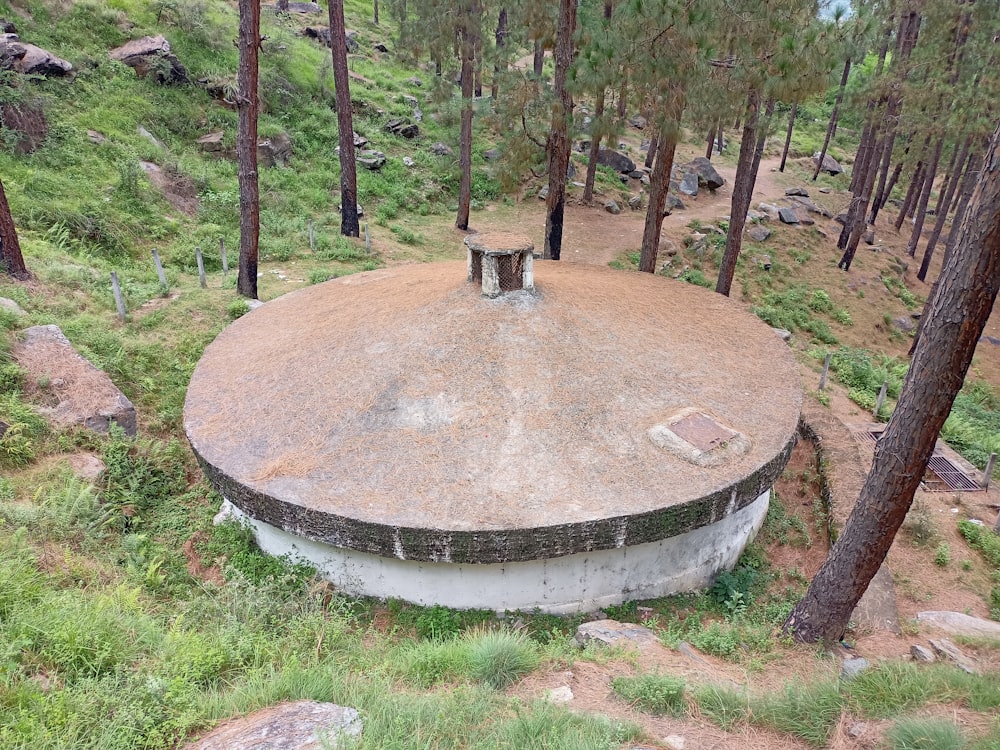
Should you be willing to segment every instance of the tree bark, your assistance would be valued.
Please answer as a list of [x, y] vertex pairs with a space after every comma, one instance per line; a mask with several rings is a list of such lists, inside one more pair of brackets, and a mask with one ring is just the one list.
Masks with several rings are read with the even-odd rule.
[[25, 264], [16, 229], [2, 182], [0, 182], [0, 267], [9, 275], [19, 280], [26, 280], [30, 278], [30, 274]]
[[544, 48], [540, 40], [536, 39], [534, 42], [533, 53], [533, 72], [536, 79], [540, 79], [542, 77], [544, 61]]
[[357, 194], [356, 159], [353, 132], [353, 114], [350, 96], [343, 0], [330, 0], [328, 11], [329, 15], [332, 60], [335, 86], [338, 124], [338, 139], [340, 155], [341, 235], [359, 237], [360, 231], [357, 208]]
[[958, 156], [954, 158], [948, 181], [947, 187], [943, 192], [937, 207], [935, 225], [927, 244], [917, 276], [920, 281], [925, 281], [930, 262], [941, 234], [967, 162], [971, 164], [974, 157], [969, 154], [972, 140], [971, 136], [964, 141]]
[[[591, 139], [584, 190], [582, 199], [585, 204], [590, 204], [593, 198], [594, 184], [596, 176], [597, 163], [602, 137], [598, 127], [594, 127], [595, 132]], [[606, 88], [602, 87], [598, 94], [595, 106], [595, 124], [600, 121], [604, 113], [605, 107]]]
[[834, 106], [828, 126], [825, 138], [812, 179], [815, 182], [821, 169], [823, 161], [836, 128], [837, 120], [839, 116], [839, 109], [842, 102], [852, 63], [851, 59], [849, 56], [846, 60], [840, 84]]
[[577, 0], [560, 0], [560, 10], [558, 18], [553, 85], [554, 102], [550, 134], [547, 144], [549, 187], [543, 258], [559, 261], [561, 253], [566, 187], [566, 175], [569, 163], [570, 147], [568, 136], [568, 127], [572, 109], [572, 99], [566, 84], [568, 72], [573, 60], [573, 36], [576, 24]]
[[791, 138], [793, 133], [795, 118], [796, 120], [798, 102], [794, 102], [789, 115], [789, 119], [786, 134], [781, 160], [779, 167], [779, 172], [784, 172], [787, 158], [789, 151]]
[[943, 136], [938, 141], [934, 150], [925, 175], [921, 192], [915, 209], [913, 230], [907, 248], [907, 253], [910, 257], [914, 257], [922, 231], [931, 191], [936, 174], [943, 147]]
[[506, 8], [500, 8], [495, 35], [495, 41], [496, 61], [494, 67], [493, 77], [491, 89], [491, 98], [495, 106], [498, 95], [499, 80], [501, 69], [500, 58], [502, 48], [505, 46], [507, 33], [507, 12]]
[[922, 161], [918, 161], [910, 184], [905, 198], [895, 223], [895, 230], [899, 232], [903, 223], [910, 212], [916, 196], [922, 188], [924, 171], [924, 165]]
[[650, 139], [650, 140], [644, 162], [644, 167], [652, 169], [658, 148], [658, 135], [654, 134]]
[[658, 144], [656, 160], [650, 177], [650, 194], [645, 220], [640, 255], [639, 272], [655, 273], [661, 232], [680, 125], [684, 107], [684, 92], [675, 84], [671, 88], [665, 122], [656, 136]]
[[940, 430], [960, 389], [1000, 287], [1000, 128], [994, 133], [985, 167], [960, 230], [961, 239], [951, 260], [942, 271], [939, 288], [893, 415], [877, 443], [873, 465], [844, 530], [805, 595], [785, 621], [784, 630], [803, 642], [841, 640], [851, 615], [887, 553], [909, 509]]
[[[844, 253], [838, 264], [839, 268], [848, 272], [866, 226], [865, 217], [877, 175], [877, 168], [885, 143], [880, 140], [876, 144], [869, 158], [869, 162], [865, 167], [865, 176], [864, 183], [859, 189], [859, 194], [852, 201], [847, 223], [844, 229], [850, 228], [843, 247]], [[844, 237], [843, 231], [840, 238]]]
[[753, 172], [757, 143], [760, 100], [760, 92], [754, 88], [749, 92], [735, 179], [732, 192], [730, 218], [725, 249], [715, 291], [729, 297], [737, 261], [742, 247], [742, 239], [746, 218], [752, 199], [752, 195], [756, 176]]
[[258, 56], [260, 41], [260, 4], [255, 0], [239, 0], [239, 22], [238, 37], [239, 63], [237, 81], [238, 91], [238, 122], [237, 145], [238, 179], [240, 198], [240, 243], [237, 291], [243, 296], [253, 299], [257, 298], [257, 276], [259, 241], [259, 198], [257, 148], [257, 128], [259, 104], [258, 89]]
[[460, 21], [459, 32], [461, 40], [461, 89], [462, 103], [459, 148], [460, 181], [458, 209], [456, 227], [461, 230], [468, 230], [471, 201], [471, 173], [473, 108], [472, 104], [474, 87], [473, 60], [478, 32], [478, 13], [477, 0], [469, 0], [461, 6], [462, 17]]
[[375, 25], [379, 25], [379, 5], [378, 0], [373, 0], [373, 20]]
[[706, 149], [706, 159], [711, 159], [715, 144], [716, 132], [717, 128], [714, 124], [708, 133]]

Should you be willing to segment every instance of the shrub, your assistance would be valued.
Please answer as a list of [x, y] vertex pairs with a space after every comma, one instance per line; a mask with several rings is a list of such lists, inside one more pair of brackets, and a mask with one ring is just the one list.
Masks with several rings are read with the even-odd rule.
[[484, 627], [478, 627], [466, 633], [469, 645], [469, 670], [473, 677], [495, 689], [504, 689], [535, 668], [539, 662], [539, 655], [533, 642], [524, 634], [506, 629], [488, 629]]
[[904, 718], [894, 724], [887, 734], [891, 750], [960, 750], [965, 747], [966, 742], [961, 732], [953, 722], [944, 719], [924, 718]]
[[250, 311], [249, 301], [244, 298], [239, 298], [230, 303], [227, 308], [227, 314], [231, 320], [235, 320], [241, 317]]
[[941, 567], [946, 567], [950, 561], [951, 557], [950, 547], [947, 543], [943, 542], [937, 546], [935, 551], [934, 562], [937, 565]]
[[683, 679], [667, 675], [653, 674], [646, 674], [633, 677], [616, 677], [612, 679], [612, 689], [621, 698], [637, 708], [646, 712], [659, 715], [664, 714], [678, 715], [683, 712], [686, 704], [684, 698], [685, 684]]

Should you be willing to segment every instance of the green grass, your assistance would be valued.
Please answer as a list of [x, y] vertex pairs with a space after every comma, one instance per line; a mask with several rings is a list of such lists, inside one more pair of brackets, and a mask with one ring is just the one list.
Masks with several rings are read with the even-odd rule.
[[945, 719], [924, 719], [909, 718], [899, 720], [887, 732], [890, 750], [961, 750], [966, 747], [966, 741], [961, 731], [954, 723]]
[[621, 676], [613, 678], [611, 683], [612, 689], [617, 696], [642, 711], [656, 715], [679, 715], [686, 709], [684, 679], [668, 675], [650, 673], [631, 677]]

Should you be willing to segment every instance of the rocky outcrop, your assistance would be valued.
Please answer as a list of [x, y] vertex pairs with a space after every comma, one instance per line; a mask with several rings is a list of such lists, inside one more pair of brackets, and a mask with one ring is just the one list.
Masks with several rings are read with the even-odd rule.
[[626, 174], [635, 171], [636, 167], [634, 162], [628, 157], [617, 151], [601, 148], [598, 153], [597, 162], [600, 165], [609, 166], [617, 172]]
[[186, 83], [188, 79], [186, 68], [172, 52], [168, 41], [160, 34], [130, 41], [110, 52], [109, 56], [133, 69], [140, 78], [151, 76], [156, 82], [163, 84], [175, 84]]
[[409, 139], [416, 138], [419, 134], [419, 126], [414, 123], [399, 119], [391, 119], [385, 126], [385, 130], [390, 133]]
[[714, 191], [721, 187], [725, 184], [725, 180], [718, 172], [710, 160], [704, 157], [696, 157], [684, 168], [689, 172], [695, 172], [698, 176], [698, 182], [699, 186]]
[[53, 77], [64, 76], [73, 70], [72, 64], [56, 56], [49, 51], [31, 44], [22, 42], [16, 33], [1, 33], [0, 38], [0, 69], [11, 69], [23, 74], [38, 75], [46, 77]]
[[[839, 163], [832, 157], [828, 154], [824, 154], [822, 163], [821, 170], [833, 176], [843, 173], [843, 169]], [[816, 152], [812, 157], [814, 164], [819, 162], [820, 153]]]
[[356, 709], [333, 704], [304, 700], [267, 708], [245, 717], [229, 721], [195, 742], [186, 745], [184, 750], [228, 750], [235, 748], [266, 750], [315, 750], [343, 748], [362, 733], [362, 722]]
[[14, 346], [13, 353], [15, 360], [26, 372], [31, 382], [38, 384], [44, 398], [48, 399], [51, 405], [39, 407], [39, 411], [57, 428], [80, 426], [102, 433], [107, 432], [112, 424], [117, 424], [129, 435], [135, 435], [137, 426], [135, 409], [131, 402], [113, 383], [108, 376], [80, 355], [56, 325], [43, 325], [25, 329], [23, 341]]

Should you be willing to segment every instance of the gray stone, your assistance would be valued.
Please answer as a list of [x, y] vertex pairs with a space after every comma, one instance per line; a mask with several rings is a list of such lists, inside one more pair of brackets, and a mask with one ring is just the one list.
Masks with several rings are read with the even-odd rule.
[[779, 211], [778, 206], [771, 204], [762, 202], [758, 206], [759, 211], [763, 213], [772, 219], [779, 219]]
[[858, 603], [851, 617], [861, 630], [886, 631], [899, 635], [902, 631], [900, 626], [897, 602], [891, 572], [883, 562], [870, 582], [862, 598]]
[[564, 685], [546, 691], [544, 696], [545, 700], [554, 703], [567, 703], [572, 701], [574, 697], [572, 690], [569, 686]]
[[364, 148], [368, 143], [368, 139], [361, 135], [356, 132], [353, 132], [353, 143], [355, 148]]
[[686, 195], [693, 197], [697, 196], [698, 192], [699, 182], [698, 174], [694, 172], [689, 172], [684, 175], [679, 184], [679, 192]]
[[914, 661], [924, 663], [934, 663], [936, 658], [932, 650], [918, 644], [911, 645], [910, 653]]
[[1000, 637], [1000, 622], [980, 618], [957, 612], [945, 611], [924, 611], [917, 613], [916, 618], [919, 623], [929, 625], [949, 633], [974, 637]]
[[546, 200], [549, 193], [549, 187], [546, 183], [539, 191], [538, 194], [538, 198], [541, 200]]
[[766, 254], [758, 256], [756, 260], [762, 268], [766, 271], [770, 271], [772, 264], [772, 260], [770, 256]]
[[640, 130], [645, 129], [647, 122], [646, 118], [640, 115], [637, 115], [629, 119], [629, 124], [633, 127]]
[[641, 194], [637, 194], [631, 196], [628, 200], [628, 205], [631, 210], [638, 210], [642, 208], [643, 198]]
[[405, 82], [410, 85], [417, 87], [422, 87], [422, 80], [418, 77], [415, 76], [408, 78]]
[[14, 359], [34, 382], [49, 382], [48, 394], [59, 403], [52, 407], [38, 407], [39, 411], [57, 428], [80, 426], [101, 433], [107, 432], [112, 424], [117, 424], [129, 435], [135, 435], [137, 426], [134, 406], [114, 384], [108, 376], [80, 355], [56, 325], [34, 326], [25, 330], [23, 342], [16, 344], [13, 350]]
[[875, 245], [875, 233], [874, 229], [869, 228], [865, 233], [863, 238], [865, 243], [870, 246]]
[[34, 45], [22, 42], [16, 33], [1, 33], [0, 38], [0, 68], [13, 70], [22, 74], [37, 75], [48, 77], [56, 77], [65, 75], [72, 71], [73, 67], [69, 62], [57, 57], [50, 52]]
[[453, 150], [446, 144], [442, 142], [436, 142], [430, 146], [431, 152], [437, 155], [445, 156], [453, 154]]
[[89, 140], [96, 145], [100, 145], [107, 141], [107, 138], [100, 132], [88, 129], [86, 132]]
[[899, 330], [905, 333], [911, 332], [916, 328], [911, 318], [907, 314], [893, 319], [893, 325]]
[[4, 310], [16, 316], [24, 316], [26, 313], [17, 302], [11, 299], [3, 297], [0, 297], [0, 310]]
[[415, 164], [414, 160], [410, 157], [407, 156], [402, 158], [402, 163], [407, 167], [411, 167]]
[[386, 131], [408, 139], [413, 139], [419, 135], [419, 126], [401, 119], [391, 119], [385, 126]]
[[96, 481], [103, 473], [106, 469], [104, 462], [98, 457], [90, 453], [84, 452], [80, 452], [71, 455], [66, 459], [75, 476], [90, 482]]
[[749, 237], [756, 242], [764, 242], [770, 237], [772, 233], [770, 229], [761, 224], [752, 224], [747, 231]]
[[785, 329], [777, 328], [773, 328], [774, 332], [784, 341], [786, 342], [790, 341], [792, 336], [791, 332]]
[[803, 215], [803, 213], [799, 211], [795, 211], [797, 216], [800, 224], [804, 226], [811, 226], [815, 225], [815, 221], [812, 217], [807, 214]]
[[638, 170], [633, 170], [635, 171], [630, 172], [628, 176], [633, 179], [641, 179], [646, 174], [642, 171]]
[[847, 681], [851, 680], [857, 677], [871, 666], [870, 662], [866, 659], [862, 657], [852, 657], [844, 660], [841, 673], [841, 679]]
[[639, 179], [641, 184], [645, 186], [649, 186], [650, 184], [650, 179], [649, 175], [644, 173]]
[[160, 34], [130, 41], [123, 45], [110, 51], [109, 57], [132, 68], [141, 79], [150, 76], [157, 82], [163, 84], [179, 84], [188, 82], [188, 75], [184, 66], [172, 52], [168, 41]]
[[846, 225], [849, 217], [846, 211], [838, 214], [834, 217], [834, 221], [842, 225]]
[[279, 133], [269, 137], [258, 140], [257, 148], [258, 160], [261, 166], [268, 167], [288, 166], [292, 152], [290, 137], [285, 133]]
[[601, 645], [628, 644], [638, 647], [653, 645], [659, 645], [659, 640], [653, 631], [645, 627], [629, 623], [622, 623], [608, 618], [580, 624], [575, 635], [575, 639], [579, 645], [584, 646], [591, 642]]
[[621, 208], [617, 202], [613, 200], [610, 200], [604, 203], [604, 209], [609, 213], [613, 215], [617, 215], [621, 213]]
[[794, 209], [782, 207], [778, 209], [778, 217], [782, 223], [790, 225], [799, 225], [800, 220]]
[[710, 160], [704, 157], [695, 157], [686, 167], [686, 171], [693, 171], [697, 173], [699, 186], [713, 191], [724, 185], [725, 181], [712, 164]]
[[824, 187], [819, 189], [819, 192], [823, 194], [828, 194], [832, 191], [828, 188]]
[[692, 661], [705, 666], [710, 666], [710, 664], [695, 648], [685, 641], [680, 641], [677, 645], [677, 650], [686, 657]]
[[145, 138], [159, 148], [165, 148], [164, 144], [142, 125], [137, 125], [136, 131], [139, 135]]
[[685, 750], [686, 741], [684, 737], [680, 735], [672, 734], [663, 738], [664, 745], [671, 750]]
[[221, 153], [225, 151], [224, 136], [224, 131], [216, 131], [205, 135], [198, 138], [196, 142], [202, 151], [209, 153]]
[[388, 53], [390, 50], [386, 44], [380, 42], [373, 45], [373, 49], [381, 53]]
[[483, 152], [483, 158], [488, 161], [492, 161], [500, 159], [500, 151], [497, 149], [490, 149]]
[[386, 156], [381, 152], [374, 150], [363, 150], [357, 156], [357, 161], [358, 165], [371, 171], [378, 171], [386, 164]]
[[665, 206], [666, 213], [668, 214], [675, 210], [685, 210], [685, 205], [681, 199], [672, 193], [668, 193]]
[[958, 648], [954, 643], [947, 639], [931, 639], [930, 643], [936, 655], [953, 662], [957, 667], [970, 674], [978, 673], [974, 661]]
[[771, 217], [765, 213], [751, 209], [747, 214], [747, 221], [753, 223], [765, 223], [769, 222]]
[[322, 12], [323, 8], [316, 3], [312, 2], [287, 2], [283, 8], [277, 3], [268, 7], [276, 10], [280, 10], [283, 12], [305, 14], [314, 14]]
[[799, 187], [793, 187], [785, 190], [785, 196], [794, 196], [809, 197], [809, 192], [805, 188]]
[[305, 700], [267, 708], [243, 718], [226, 722], [200, 739], [185, 746], [183, 750], [229, 750], [242, 747], [247, 750], [317, 750], [342, 748], [351, 743], [349, 739], [360, 736], [363, 728], [357, 709], [332, 704]]
[[867, 724], [864, 722], [854, 722], [847, 731], [848, 736], [852, 739], [859, 739], [867, 730]]
[[601, 148], [598, 153], [597, 162], [600, 165], [609, 166], [617, 172], [627, 174], [636, 170], [636, 165], [630, 158], [619, 152], [614, 150]]
[[[825, 154], [822, 161], [821, 171], [824, 171], [833, 176], [843, 173], [843, 169], [839, 163], [828, 154]], [[815, 163], [819, 163], [820, 152], [815, 152], [812, 158]]]

